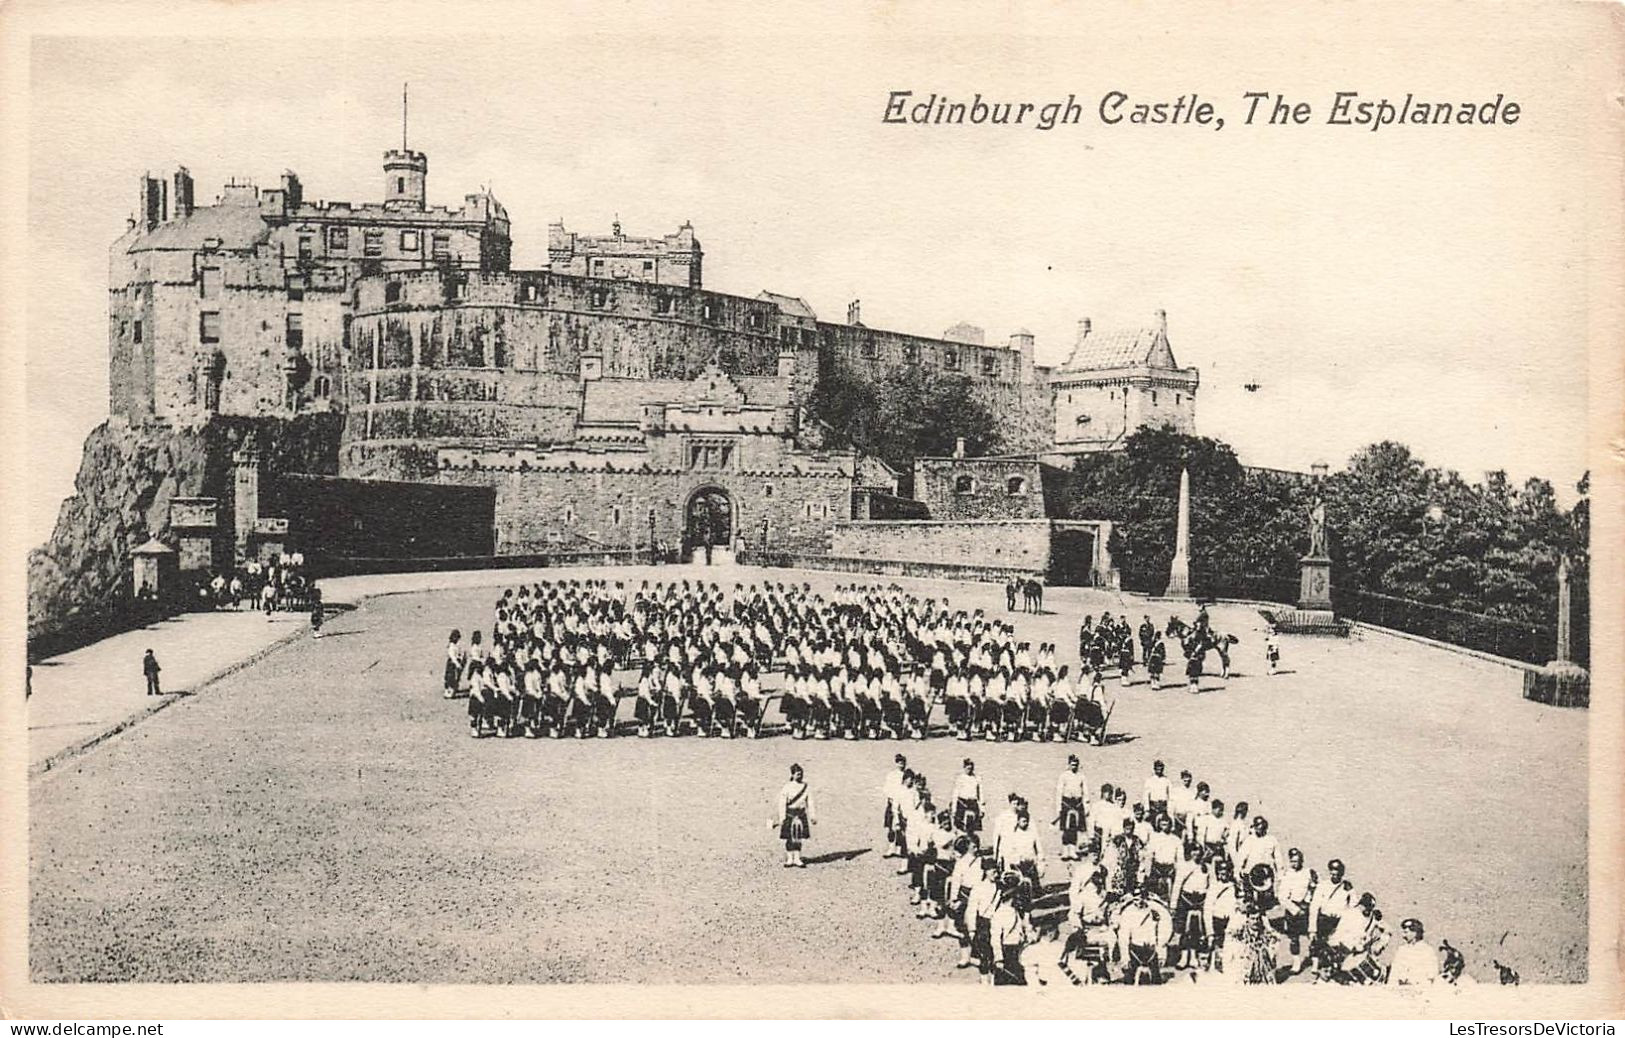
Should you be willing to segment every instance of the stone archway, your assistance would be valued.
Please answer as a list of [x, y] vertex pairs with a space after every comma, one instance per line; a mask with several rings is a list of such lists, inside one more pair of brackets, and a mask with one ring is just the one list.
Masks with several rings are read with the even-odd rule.
[[735, 521], [733, 501], [729, 493], [720, 487], [709, 485], [698, 489], [689, 497], [684, 510], [684, 557], [690, 561], [707, 565], [732, 561], [732, 549]]

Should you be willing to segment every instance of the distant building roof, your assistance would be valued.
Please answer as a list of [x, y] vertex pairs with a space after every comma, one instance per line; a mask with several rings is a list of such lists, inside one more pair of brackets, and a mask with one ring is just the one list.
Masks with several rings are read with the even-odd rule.
[[140, 231], [131, 239], [126, 251], [161, 250], [195, 251], [210, 247], [228, 250], [248, 250], [268, 240], [269, 226], [256, 207], [242, 205], [217, 205], [196, 208], [188, 216], [159, 223], [151, 229]]
[[761, 301], [769, 302], [775, 305], [784, 313], [790, 316], [812, 320], [817, 320], [816, 314], [805, 301], [798, 297], [788, 296], [764, 290], [755, 298]]
[[132, 551], [133, 556], [153, 556], [172, 555], [176, 552], [156, 538], [152, 538]]
[[1083, 323], [1071, 355], [1060, 370], [1067, 371], [1140, 367], [1178, 369], [1168, 338], [1165, 321], [1160, 311], [1155, 324], [1127, 330], [1092, 332], [1088, 321]]

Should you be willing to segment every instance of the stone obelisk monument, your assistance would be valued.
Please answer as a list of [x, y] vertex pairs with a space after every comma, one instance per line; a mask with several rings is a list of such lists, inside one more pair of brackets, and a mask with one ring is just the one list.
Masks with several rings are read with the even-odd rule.
[[1188, 468], [1184, 468], [1181, 474], [1179, 489], [1176, 542], [1169, 581], [1163, 596], [1167, 598], [1190, 599], [1189, 560], [1190, 536], [1189, 509], [1189, 477]]
[[1572, 660], [1572, 592], [1567, 557], [1560, 557], [1558, 569], [1557, 633], [1554, 659], [1541, 670], [1525, 672], [1524, 687], [1525, 698], [1561, 706], [1589, 706], [1589, 672]]

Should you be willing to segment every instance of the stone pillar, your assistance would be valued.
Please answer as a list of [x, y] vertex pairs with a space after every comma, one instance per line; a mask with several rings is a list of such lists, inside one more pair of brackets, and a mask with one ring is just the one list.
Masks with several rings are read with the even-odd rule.
[[1171, 598], [1189, 598], [1191, 594], [1189, 575], [1190, 532], [1189, 527], [1189, 479], [1188, 468], [1183, 468], [1181, 474], [1179, 492], [1175, 550], [1168, 584], [1162, 597]]
[[239, 563], [252, 557], [253, 535], [259, 515], [259, 500], [260, 456], [255, 441], [251, 437], [233, 454], [234, 476], [234, 510], [235, 556]]
[[1571, 596], [1568, 566], [1566, 557], [1561, 557], [1558, 569], [1558, 604], [1557, 637], [1555, 663], [1572, 663], [1571, 650]]

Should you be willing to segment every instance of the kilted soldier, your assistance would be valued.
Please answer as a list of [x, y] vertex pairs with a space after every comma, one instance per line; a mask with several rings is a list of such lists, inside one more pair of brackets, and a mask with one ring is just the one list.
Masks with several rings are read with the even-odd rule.
[[685, 704], [689, 694], [687, 686], [677, 666], [667, 668], [661, 703], [661, 718], [668, 736], [675, 736], [679, 732]]
[[1037, 831], [1032, 828], [1030, 815], [1024, 803], [1016, 816], [1014, 827], [1001, 840], [999, 853], [1006, 868], [1013, 870], [1021, 879], [1015, 894], [1015, 907], [1025, 916], [1041, 889], [1039, 867], [1043, 854]]
[[984, 984], [990, 984], [997, 957], [992, 941], [991, 917], [999, 899], [996, 863], [989, 857], [982, 857], [981, 862], [981, 876], [970, 888], [965, 910], [968, 938], [958, 968], [968, 968], [974, 959]]
[[1192, 647], [1188, 652], [1185, 668], [1185, 672], [1189, 692], [1197, 694], [1200, 690], [1200, 681], [1203, 671], [1203, 653], [1199, 647]]
[[1165, 765], [1161, 759], [1153, 761], [1153, 775], [1146, 780], [1144, 787], [1144, 800], [1148, 817], [1153, 819], [1158, 815], [1167, 815], [1171, 793], [1171, 785], [1165, 774]]
[[610, 662], [606, 659], [599, 670], [594, 671], [590, 666], [587, 673], [593, 678], [592, 688], [593, 721], [600, 737], [612, 737], [615, 733], [615, 718], [618, 702], [618, 686], [614, 678]]
[[1163, 950], [1171, 935], [1171, 925], [1166, 907], [1150, 898], [1142, 886], [1133, 892], [1117, 917], [1118, 945], [1123, 966], [1123, 982], [1130, 984], [1162, 984], [1161, 966]]
[[1352, 885], [1347, 879], [1344, 863], [1339, 859], [1333, 859], [1327, 864], [1327, 881], [1317, 885], [1311, 897], [1309, 925], [1310, 941], [1310, 955], [1318, 970], [1327, 975], [1341, 963], [1341, 957], [1334, 945], [1334, 937], [1344, 917], [1353, 912]]
[[551, 738], [562, 738], [568, 723], [571, 700], [571, 689], [568, 674], [562, 662], [555, 659], [550, 668], [547, 680], [547, 720]]
[[917, 914], [917, 918], [938, 918], [945, 914], [947, 879], [956, 861], [955, 843], [960, 838], [951, 830], [951, 812], [946, 810], [936, 811], [933, 805], [927, 804], [927, 811], [934, 811], [923, 854], [923, 898]]
[[992, 982], [997, 985], [1025, 985], [1026, 979], [1021, 963], [1021, 952], [1032, 936], [1027, 914], [1020, 901], [1021, 879], [1015, 875], [1006, 874], [999, 881], [999, 895], [990, 918], [990, 943], [1000, 958]]
[[752, 739], [760, 737], [765, 719], [766, 704], [756, 663], [752, 662], [744, 670], [739, 681], [739, 687], [736, 699], [736, 715]]
[[926, 676], [916, 672], [908, 678], [905, 695], [905, 714], [908, 734], [917, 740], [924, 740], [928, 734], [930, 706], [933, 694], [929, 688]]
[[1076, 688], [1069, 675], [1069, 667], [1062, 665], [1052, 685], [1048, 703], [1048, 713], [1049, 735], [1051, 741], [1067, 741], [1073, 717], [1073, 706], [1076, 695]]
[[1138, 637], [1141, 649], [1141, 659], [1149, 660], [1151, 649], [1157, 637], [1156, 629], [1148, 615], [1144, 615], [1143, 621], [1138, 630]]
[[1287, 853], [1287, 868], [1277, 876], [1277, 895], [1283, 912], [1274, 924], [1288, 940], [1293, 972], [1301, 972], [1304, 965], [1305, 945], [1309, 932], [1310, 904], [1315, 892], [1318, 878], [1314, 870], [1304, 869], [1304, 859], [1300, 849], [1293, 847]]
[[1205, 906], [1212, 880], [1203, 851], [1184, 849], [1184, 860], [1176, 871], [1175, 892], [1173, 901], [1175, 933], [1179, 941], [1180, 957], [1175, 967], [1181, 969], [1194, 968], [1200, 956], [1207, 951], [1207, 933], [1205, 923]]
[[716, 672], [712, 688], [711, 705], [712, 715], [718, 734], [725, 738], [733, 738], [737, 732], [736, 681], [726, 668]]
[[1166, 642], [1159, 633], [1145, 657], [1150, 686], [1155, 690], [1162, 687], [1164, 673], [1167, 661], [1167, 651]]
[[790, 778], [781, 788], [775, 800], [776, 817], [774, 823], [778, 827], [780, 839], [785, 843], [786, 855], [784, 867], [806, 867], [801, 853], [804, 844], [810, 837], [810, 828], [816, 821], [810, 789], [804, 780], [804, 771], [798, 763], [790, 767]]
[[887, 771], [882, 779], [883, 823], [886, 835], [883, 859], [899, 856], [897, 833], [900, 823], [900, 809], [905, 787], [905, 779], [909, 773], [906, 756], [897, 753], [894, 757], [895, 767]]
[[545, 708], [545, 685], [539, 661], [533, 654], [526, 662], [523, 673], [523, 682], [521, 708], [521, 720], [527, 736], [532, 739], [540, 737], [541, 733]]
[[960, 836], [953, 843], [954, 860], [943, 891], [943, 905], [945, 909], [939, 927], [932, 935], [933, 939], [947, 937], [952, 933], [960, 937], [963, 947], [962, 960], [969, 960], [969, 929], [964, 916], [971, 886], [980, 879], [982, 862], [975, 836]]
[[461, 642], [462, 636], [460, 630], [454, 628], [450, 633], [447, 649], [447, 656], [444, 673], [444, 685], [443, 698], [452, 699], [457, 697], [464, 667], [465, 654]]
[[1121, 641], [1117, 654], [1117, 663], [1120, 675], [1120, 682], [1123, 687], [1129, 687], [1131, 674], [1134, 664], [1134, 656], [1132, 643], [1125, 636]]
[[469, 686], [468, 716], [471, 736], [477, 738], [481, 736], [487, 715], [487, 694], [483, 661], [476, 660], [470, 663], [468, 680]]
[[1080, 850], [1080, 836], [1085, 826], [1085, 809], [1084, 804], [1087, 788], [1087, 781], [1079, 769], [1079, 759], [1075, 754], [1068, 757], [1068, 767], [1059, 776], [1056, 789], [1057, 803], [1056, 823], [1061, 833], [1061, 845], [1060, 858], [1067, 861], [1077, 860]]
[[1279, 644], [1273, 628], [1267, 635], [1265, 644], [1268, 673], [1272, 675], [1277, 673], [1280, 657]]
[[636, 690], [634, 713], [639, 737], [646, 738], [651, 736], [654, 725], [658, 718], [660, 701], [664, 676], [663, 668], [652, 662], [645, 661], [642, 667]]
[[1170, 904], [1174, 903], [1174, 884], [1177, 868], [1183, 856], [1183, 848], [1179, 838], [1173, 835], [1171, 820], [1167, 814], [1156, 814], [1154, 818], [1154, 830], [1146, 844], [1145, 851], [1148, 865], [1146, 885], [1151, 893]]
[[1210, 801], [1211, 813], [1196, 818], [1193, 834], [1194, 841], [1203, 851], [1207, 859], [1211, 860], [1221, 857], [1228, 857], [1228, 850], [1226, 840], [1227, 824], [1224, 814], [1224, 804], [1222, 800], [1214, 799]]
[[982, 828], [983, 806], [982, 787], [980, 779], [975, 772], [975, 763], [971, 758], [965, 758], [962, 763], [962, 774], [956, 778], [953, 790], [954, 803], [953, 814], [953, 825], [958, 831], [971, 835], [977, 835]]

